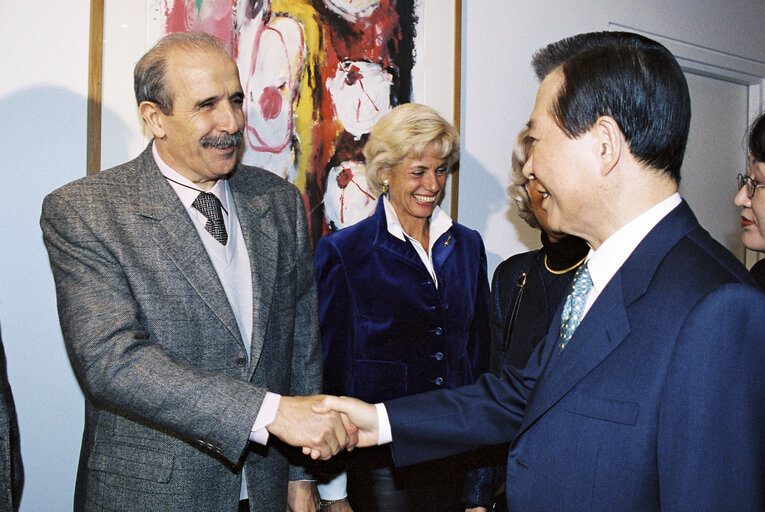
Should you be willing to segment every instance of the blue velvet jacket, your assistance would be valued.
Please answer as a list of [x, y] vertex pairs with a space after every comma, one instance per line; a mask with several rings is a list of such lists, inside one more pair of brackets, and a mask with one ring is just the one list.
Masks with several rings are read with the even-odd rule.
[[324, 359], [325, 392], [356, 397], [372, 403], [440, 388], [452, 388], [471, 383], [488, 368], [490, 349], [488, 325], [489, 296], [485, 252], [479, 233], [456, 223], [435, 242], [432, 251], [438, 288], [410, 242], [400, 240], [388, 232], [383, 202], [378, 200], [377, 209], [371, 217], [352, 226], [320, 239], [316, 250], [315, 265], [318, 287], [320, 320]]

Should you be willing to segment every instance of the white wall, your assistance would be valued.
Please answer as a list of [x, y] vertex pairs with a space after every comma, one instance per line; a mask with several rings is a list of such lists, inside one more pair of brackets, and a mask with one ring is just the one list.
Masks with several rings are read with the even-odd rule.
[[[53, 284], [38, 224], [42, 197], [55, 188], [85, 174], [87, 65], [89, 1], [5, 0], [0, 26], [3, 42], [0, 53], [4, 76], [0, 82], [0, 107], [5, 154], [0, 164], [3, 179], [0, 200], [6, 209], [0, 227], [0, 323], [20, 422], [22, 446], [27, 478], [21, 512], [70, 511], [82, 428], [83, 399], [65, 354], [57, 321]], [[609, 21], [670, 35], [760, 60], [765, 53], [765, 31], [761, 30], [765, 3], [755, 0], [711, 3], [703, 0], [591, 1], [585, 10], [582, 2], [553, 1], [463, 0], [463, 87], [462, 106], [464, 147], [460, 181], [460, 221], [481, 231], [486, 242], [491, 271], [502, 258], [536, 245], [536, 234], [517, 221], [504, 196], [512, 140], [531, 112], [537, 84], [529, 65], [532, 52], [547, 43], [578, 32], [606, 28]], [[126, 115], [106, 109], [103, 122], [111, 130], [105, 136], [104, 163], [109, 165], [126, 160], [143, 146], [141, 139], [132, 139], [138, 127], [132, 104], [125, 107]], [[107, 18], [114, 9], [127, 2], [107, 2]], [[107, 52], [119, 47], [115, 38], [106, 42]], [[136, 9], [143, 9], [143, 1], [133, 0]], [[699, 19], [716, 20], [701, 26]]]
[[54, 2], [45, 0], [3, 1], [3, 15], [0, 19], [2, 78], [0, 82], [0, 138], [3, 142], [4, 154], [0, 161], [1, 176], [0, 203], [4, 208], [0, 231], [0, 322], [8, 363], [9, 377], [17, 405], [26, 475], [22, 511], [70, 511], [83, 421], [83, 400], [65, 353], [56, 315], [53, 282], [38, 223], [42, 199], [52, 189], [85, 174], [87, 67], [89, 0]]
[[580, 32], [607, 29], [612, 22], [646, 32], [661, 34], [762, 62], [765, 58], [765, 31], [761, 29], [765, 14], [765, 2], [757, 0], [736, 0], [712, 2], [705, 0], [594, 0], [579, 2], [544, 0], [529, 2], [501, 0], [463, 0], [462, 125], [463, 142], [459, 186], [459, 221], [480, 231], [485, 240], [490, 273], [503, 258], [539, 246], [538, 232], [530, 230], [509, 206], [505, 192], [510, 166], [510, 153], [516, 133], [527, 121], [533, 105], [538, 83], [529, 64], [533, 52], [549, 43]]

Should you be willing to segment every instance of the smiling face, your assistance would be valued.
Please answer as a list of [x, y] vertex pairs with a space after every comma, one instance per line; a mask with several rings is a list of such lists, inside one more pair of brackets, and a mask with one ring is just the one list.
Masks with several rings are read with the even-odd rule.
[[389, 180], [389, 199], [397, 215], [402, 226], [407, 233], [415, 232], [415, 226], [420, 226], [428, 220], [440, 199], [443, 192], [448, 171], [448, 166], [432, 146], [428, 146], [420, 157], [410, 155], [394, 167], [381, 173], [382, 180]]
[[529, 122], [530, 153], [522, 174], [529, 180], [527, 189], [538, 193], [542, 196], [538, 206], [543, 213], [536, 218], [546, 217], [546, 224], [551, 232], [574, 234], [591, 241], [596, 231], [597, 220], [598, 178], [598, 164], [594, 157], [598, 154], [595, 150], [597, 144], [588, 131], [576, 139], [569, 138], [553, 120], [550, 111], [563, 79], [561, 71], [557, 70], [551, 73], [542, 81]]
[[[734, 199], [734, 203], [742, 208], [741, 218], [742, 236], [742, 242], [744, 246], [751, 250], [761, 252], [765, 252], [765, 188], [756, 189], [754, 197], [749, 198], [745, 186], [739, 190]], [[747, 173], [748, 176], [759, 183], [765, 183], [765, 163], [756, 161], [750, 154], [750, 161]]]
[[166, 81], [173, 95], [173, 108], [170, 114], [163, 113], [150, 102], [143, 102], [139, 108], [155, 136], [155, 145], [162, 159], [172, 168], [204, 189], [209, 189], [219, 179], [229, 174], [236, 164], [244, 126], [243, 95], [236, 66], [232, 59], [219, 51], [207, 50], [192, 53], [180, 50], [172, 50], [167, 57]]
[[[525, 184], [525, 188], [529, 196], [529, 201], [531, 209], [540, 227], [547, 235], [552, 242], [558, 242], [567, 235], [556, 231], [551, 228], [548, 219], [547, 213], [542, 207], [542, 202], [547, 196], [547, 192], [540, 192], [537, 180], [533, 180]], [[524, 167], [529, 163], [527, 162]]]

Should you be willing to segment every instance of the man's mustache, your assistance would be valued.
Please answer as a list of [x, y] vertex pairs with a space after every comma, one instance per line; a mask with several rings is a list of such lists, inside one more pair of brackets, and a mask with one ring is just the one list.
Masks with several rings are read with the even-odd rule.
[[243, 136], [241, 131], [238, 131], [232, 134], [225, 133], [215, 136], [209, 135], [200, 139], [200, 143], [203, 148], [210, 148], [212, 147], [220, 149], [226, 149], [232, 147], [238, 147], [243, 142]]

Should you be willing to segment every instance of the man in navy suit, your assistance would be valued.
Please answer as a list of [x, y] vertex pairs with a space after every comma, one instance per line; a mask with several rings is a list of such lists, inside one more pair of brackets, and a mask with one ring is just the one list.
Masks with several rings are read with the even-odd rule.
[[[607, 32], [578, 35], [549, 45], [534, 56], [534, 66], [541, 83], [529, 122], [531, 150], [524, 174], [544, 197], [543, 207], [554, 230], [583, 237], [592, 248], [586, 265], [590, 279], [582, 275], [581, 324], [564, 312], [563, 329], [557, 321], [524, 368], [505, 367], [502, 380], [486, 375], [473, 386], [407, 397], [372, 406], [349, 399], [327, 399], [314, 410], [332, 408], [345, 412], [360, 429], [360, 446], [390, 442], [396, 464], [405, 465], [462, 452], [482, 445], [510, 442], [506, 490], [510, 511], [765, 510], [765, 295], [755, 289], [744, 267], [703, 229], [677, 191], [690, 120], [690, 99], [683, 72], [669, 51], [654, 41], [634, 34]], [[569, 339], [566, 324], [576, 329]]]

